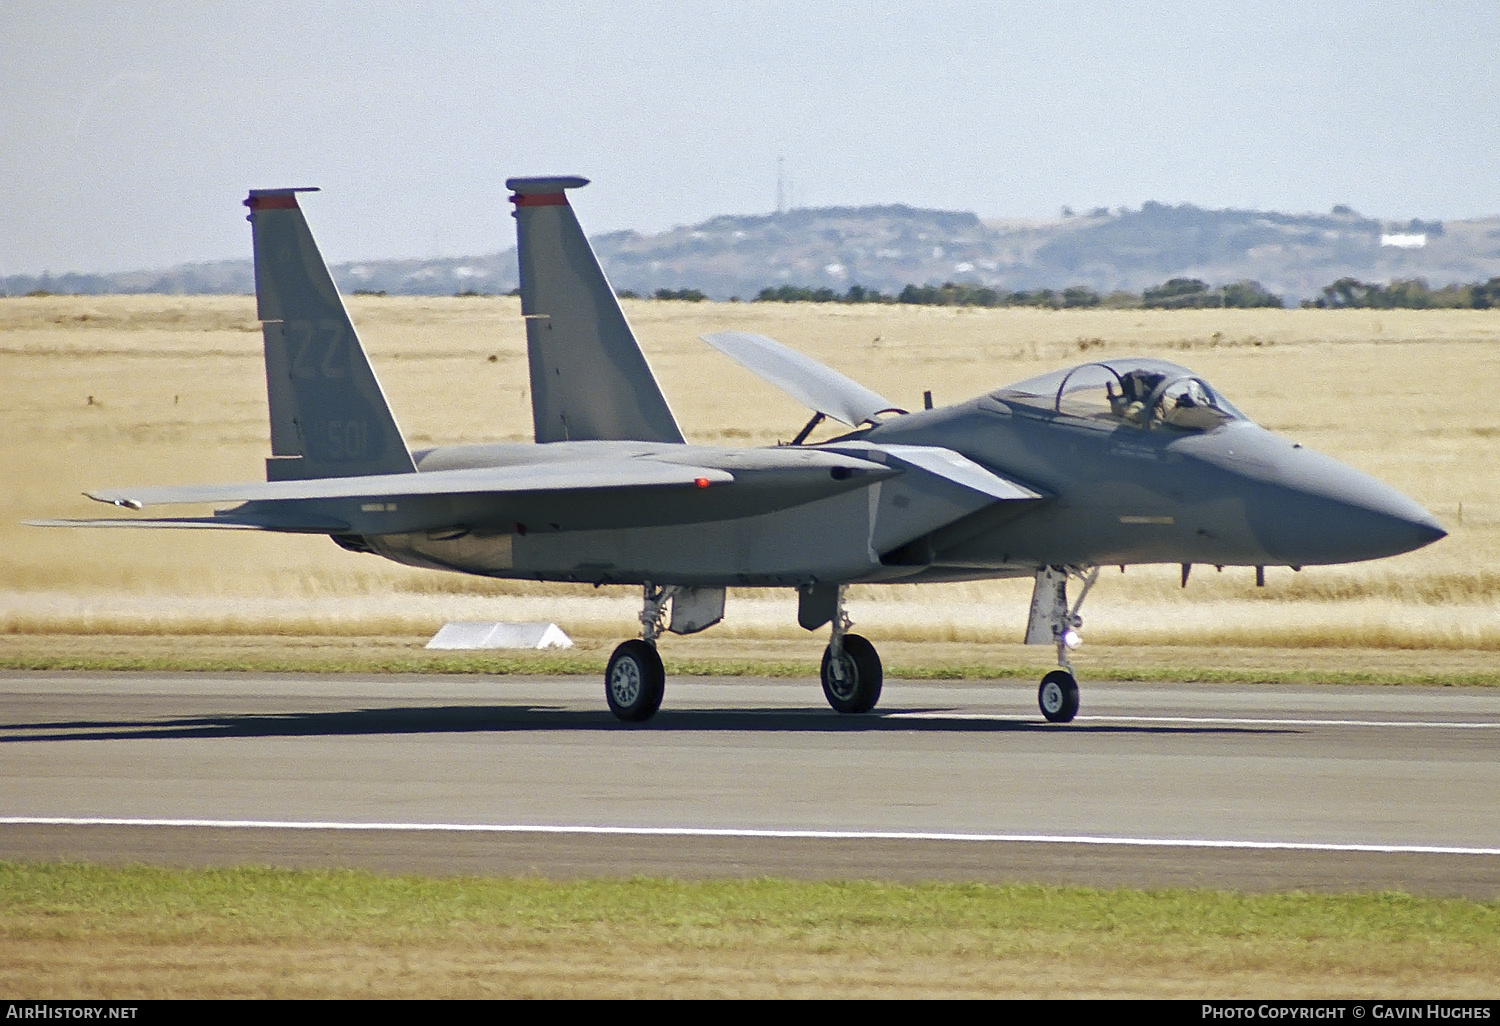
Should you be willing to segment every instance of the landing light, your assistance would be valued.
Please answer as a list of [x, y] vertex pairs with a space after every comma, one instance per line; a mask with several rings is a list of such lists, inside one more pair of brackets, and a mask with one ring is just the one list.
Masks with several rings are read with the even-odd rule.
[[1077, 648], [1081, 643], [1081, 636], [1074, 630], [1069, 629], [1062, 634], [1062, 642], [1066, 648], [1071, 650]]

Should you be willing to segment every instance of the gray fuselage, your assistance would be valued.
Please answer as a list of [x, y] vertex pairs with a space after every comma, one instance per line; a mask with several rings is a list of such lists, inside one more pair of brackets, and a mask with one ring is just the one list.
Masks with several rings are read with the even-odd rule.
[[[1384, 483], [1236, 417], [1205, 430], [1182, 430], [1160, 422], [1143, 426], [1107, 416], [1082, 416], [1003, 391], [959, 405], [901, 416], [807, 450], [840, 452], [883, 464], [886, 455], [864, 444], [941, 446], [1034, 490], [1043, 498], [1019, 502], [985, 502], [946, 482], [903, 471], [873, 482], [855, 477], [788, 507], [782, 487], [739, 468], [733, 484], [702, 489], [665, 489], [613, 505], [596, 497], [570, 504], [566, 496], [518, 521], [499, 509], [475, 510], [450, 531], [374, 531], [341, 541], [400, 562], [498, 577], [600, 583], [779, 586], [831, 583], [954, 580], [1032, 575], [1041, 566], [1164, 563], [1303, 566], [1374, 559], [1414, 549], [1443, 536], [1443, 528], [1415, 502]], [[697, 464], [720, 467], [735, 453], [743, 466], [758, 450], [626, 442], [567, 443], [444, 447], [416, 455], [420, 471], [585, 457], [594, 451], [660, 453], [670, 450]]]

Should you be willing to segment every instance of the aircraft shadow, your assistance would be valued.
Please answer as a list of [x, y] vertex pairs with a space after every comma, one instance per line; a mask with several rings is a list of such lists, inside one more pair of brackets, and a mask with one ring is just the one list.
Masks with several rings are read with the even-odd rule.
[[[892, 708], [873, 715], [846, 716], [819, 709], [785, 710], [748, 709], [664, 710], [647, 724], [622, 724], [605, 710], [569, 710], [539, 706], [439, 706], [374, 708], [324, 712], [222, 714], [162, 719], [86, 720], [0, 724], [0, 743], [62, 741], [389, 735], [449, 733], [573, 731], [630, 732], [927, 733], [1064, 732], [1094, 734], [1170, 736], [1288, 734], [1300, 732], [1288, 727], [1093, 724], [1079, 723], [1062, 725], [1024, 719], [974, 719], [959, 715], [943, 717], [944, 709]], [[890, 713], [921, 713], [921, 718], [895, 717]]]

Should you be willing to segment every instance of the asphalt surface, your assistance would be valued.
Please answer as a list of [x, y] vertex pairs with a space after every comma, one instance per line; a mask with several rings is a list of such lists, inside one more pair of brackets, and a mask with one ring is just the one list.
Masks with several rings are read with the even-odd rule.
[[1046, 725], [1036, 708], [1034, 684], [889, 682], [876, 715], [848, 717], [831, 712], [814, 680], [670, 679], [662, 713], [642, 727], [616, 723], [594, 678], [110, 673], [0, 673], [0, 858], [189, 865], [355, 866], [385, 872], [521, 874], [557, 877], [632, 875], [975, 880], [1249, 889], [1376, 890], [1500, 899], [1500, 689], [1085, 684], [1080, 718], [1069, 726]]

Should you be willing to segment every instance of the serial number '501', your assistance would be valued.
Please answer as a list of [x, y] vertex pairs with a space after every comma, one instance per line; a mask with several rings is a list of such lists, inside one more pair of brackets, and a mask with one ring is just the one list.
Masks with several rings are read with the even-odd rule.
[[331, 460], [351, 460], [363, 458], [366, 454], [368, 439], [368, 423], [363, 420], [328, 420], [313, 423], [312, 450], [321, 458]]

